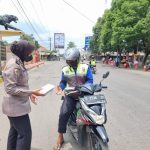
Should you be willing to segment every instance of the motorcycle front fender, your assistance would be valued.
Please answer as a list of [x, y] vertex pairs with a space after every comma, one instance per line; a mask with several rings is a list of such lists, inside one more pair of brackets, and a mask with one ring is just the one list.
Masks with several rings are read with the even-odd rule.
[[93, 128], [93, 132], [100, 138], [101, 138], [104, 143], [108, 143], [109, 139], [106, 131], [104, 126], [102, 125], [101, 126], [97, 126], [93, 127], [95, 126], [91, 127]]

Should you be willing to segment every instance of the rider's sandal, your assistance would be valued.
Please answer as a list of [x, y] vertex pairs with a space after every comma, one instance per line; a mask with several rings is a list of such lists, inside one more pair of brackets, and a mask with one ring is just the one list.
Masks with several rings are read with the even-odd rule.
[[56, 145], [54, 148], [54, 150], [61, 150], [62, 146], [64, 142], [63, 140], [61, 143]]

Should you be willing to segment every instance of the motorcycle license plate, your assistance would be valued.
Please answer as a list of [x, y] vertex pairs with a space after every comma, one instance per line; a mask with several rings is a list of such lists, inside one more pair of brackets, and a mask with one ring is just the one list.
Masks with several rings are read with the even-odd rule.
[[100, 94], [101, 95], [91, 95], [93, 96], [89, 95], [90, 96], [84, 96], [83, 100], [87, 105], [94, 104], [99, 104], [106, 103], [106, 99], [105, 99], [104, 95]]

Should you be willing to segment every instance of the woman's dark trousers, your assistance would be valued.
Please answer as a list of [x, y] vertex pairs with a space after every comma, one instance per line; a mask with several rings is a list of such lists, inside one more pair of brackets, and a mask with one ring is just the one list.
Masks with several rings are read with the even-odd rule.
[[28, 115], [23, 115], [25, 116], [13, 117], [8, 117], [10, 122], [10, 128], [8, 137], [7, 146], [7, 150], [30, 150], [31, 148], [31, 139], [32, 133], [31, 129], [30, 120]]

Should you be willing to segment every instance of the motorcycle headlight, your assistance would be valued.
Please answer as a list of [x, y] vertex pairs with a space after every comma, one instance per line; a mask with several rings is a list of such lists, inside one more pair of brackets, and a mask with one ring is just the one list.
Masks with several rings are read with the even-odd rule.
[[103, 124], [104, 124], [105, 120], [105, 116], [103, 115], [99, 115], [94, 112], [95, 111], [89, 110], [91, 111], [88, 111], [89, 116], [91, 116], [91, 117], [94, 121], [95, 123], [100, 125]]
[[102, 124], [105, 122], [105, 116], [103, 115], [99, 115], [97, 114], [91, 109], [82, 101], [81, 100], [81, 104], [83, 108], [87, 113], [91, 119], [92, 120], [97, 124], [101, 125]]
[[95, 119], [96, 123], [102, 125], [100, 124], [104, 124], [105, 120], [105, 117], [102, 115], [97, 115], [97, 117]]

